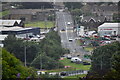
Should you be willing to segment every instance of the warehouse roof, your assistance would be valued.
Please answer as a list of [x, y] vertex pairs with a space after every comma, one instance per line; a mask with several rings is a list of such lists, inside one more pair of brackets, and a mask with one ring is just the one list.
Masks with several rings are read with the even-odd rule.
[[18, 31], [31, 29], [33, 28], [27, 28], [19, 27], [15, 26], [17, 27], [0, 27], [0, 31]]
[[104, 27], [120, 27], [120, 23], [103, 23], [103, 24], [99, 26], [99, 28]]

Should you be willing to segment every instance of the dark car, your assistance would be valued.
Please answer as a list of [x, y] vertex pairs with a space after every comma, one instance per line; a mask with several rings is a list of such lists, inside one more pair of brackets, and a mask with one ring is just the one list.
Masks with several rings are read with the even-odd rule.
[[65, 29], [60, 30], [63, 31], [65, 31]]
[[87, 62], [83, 62], [83, 65], [89, 65], [91, 64]]
[[62, 76], [66, 76], [68, 74], [65, 72], [61, 72], [60, 75]]

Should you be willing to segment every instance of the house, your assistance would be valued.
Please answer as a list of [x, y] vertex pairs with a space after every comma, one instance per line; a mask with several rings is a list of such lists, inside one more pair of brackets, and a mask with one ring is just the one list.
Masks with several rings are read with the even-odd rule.
[[100, 36], [104, 36], [108, 35], [113, 36], [120, 36], [119, 29], [120, 31], [120, 25], [119, 27], [120, 23], [105, 23], [101, 25], [98, 27], [98, 32]]
[[81, 10], [83, 14], [83, 17], [81, 19], [81, 23], [84, 27], [85, 25], [85, 28], [96, 28], [100, 25], [105, 22], [109, 22], [113, 21], [113, 14], [118, 13], [118, 5], [115, 3], [108, 5], [108, 3], [104, 3], [100, 5], [93, 3], [88, 3], [82, 7]]
[[43, 20], [47, 19], [47, 15], [48, 16], [52, 14], [54, 14], [54, 10], [52, 9], [43, 9], [45, 10], [41, 9], [12, 9], [11, 11], [10, 9], [10, 13], [9, 17], [5, 17], [2, 19], [14, 19], [12, 20], [16, 19], [19, 19], [26, 22], [34, 21]]
[[100, 16], [102, 17], [89, 16], [85, 16], [87, 17], [83, 17], [81, 20], [81, 25], [84, 26], [86, 27], [84, 28], [90, 28], [88, 29], [95, 28], [96, 28], [103, 23], [107, 21], [106, 18], [107, 17]]

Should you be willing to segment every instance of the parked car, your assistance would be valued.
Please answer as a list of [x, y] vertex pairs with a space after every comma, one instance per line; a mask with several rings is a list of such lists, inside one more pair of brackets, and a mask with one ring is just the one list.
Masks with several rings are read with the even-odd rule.
[[67, 59], [71, 59], [72, 57], [73, 56], [69, 55], [68, 54]]
[[66, 76], [68, 74], [65, 72], [66, 71], [60, 73], [61, 76]]
[[73, 57], [72, 59], [71, 57], [71, 62], [75, 62], [74, 63], [78, 62], [82, 62], [82, 60], [81, 59], [77, 57]]
[[83, 62], [83, 65], [89, 65], [91, 64], [87, 62]]

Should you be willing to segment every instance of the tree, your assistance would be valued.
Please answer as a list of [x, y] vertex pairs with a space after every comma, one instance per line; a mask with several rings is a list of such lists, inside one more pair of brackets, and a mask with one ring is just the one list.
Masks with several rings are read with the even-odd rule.
[[113, 55], [112, 60], [112, 68], [107, 74], [106, 72], [105, 78], [118, 79], [120, 79], [120, 48], [119, 51], [118, 51]]
[[53, 59], [49, 57], [44, 54], [40, 53], [40, 55], [39, 55], [35, 58], [31, 64], [31, 66], [35, 67], [39, 69], [47, 69], [47, 70], [51, 69], [55, 69], [63, 67], [63, 65], [57, 61], [56, 61]]
[[[3, 73], [2, 71], [3, 76], [2, 74], [2, 79], [15, 78], [27, 78], [28, 76], [31, 77], [35, 77], [35, 71], [34, 70], [31, 74], [29, 71], [30, 69], [26, 67], [24, 67], [21, 61], [18, 60], [20, 59], [18, 59], [13, 55], [8, 52], [4, 49], [2, 49], [2, 67]], [[33, 75], [34, 75], [34, 76], [30, 76]]]
[[39, 51], [39, 45], [36, 43], [32, 42], [24, 41], [21, 39], [19, 39], [12, 35], [10, 35], [6, 38], [5, 39], [4, 41], [3, 41], [5, 49], [11, 53], [13, 54], [19, 59], [23, 62], [24, 62], [25, 55], [24, 57], [25, 53], [25, 48], [26, 48], [27, 62], [28, 63], [32, 62], [32, 61], [35, 57], [36, 55]]
[[65, 8], [66, 6], [69, 10], [74, 9], [79, 9], [83, 6], [81, 2], [65, 2], [64, 5], [65, 3]]
[[107, 72], [111, 70], [112, 66], [112, 57], [115, 53], [115, 52], [119, 50], [120, 44], [119, 42], [114, 42], [114, 43], [99, 47], [96, 48], [93, 52], [92, 59], [91, 57], [92, 61], [91, 72], [96, 72], [101, 76], [105, 75]]

